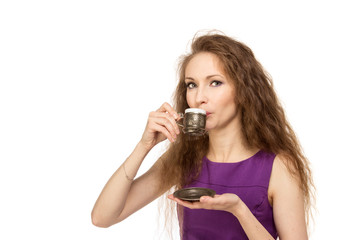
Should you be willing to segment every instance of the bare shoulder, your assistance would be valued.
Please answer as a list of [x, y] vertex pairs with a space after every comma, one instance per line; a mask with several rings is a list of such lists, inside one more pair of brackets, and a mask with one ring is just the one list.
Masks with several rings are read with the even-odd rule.
[[307, 239], [307, 235], [305, 218], [304, 197], [299, 176], [294, 167], [284, 156], [276, 156], [273, 165], [272, 173], [270, 179], [268, 194], [269, 198], [269, 201], [273, 207], [273, 211], [275, 224], [281, 239]]
[[270, 179], [268, 194], [269, 196], [269, 200], [272, 205], [274, 197], [279, 191], [283, 191], [288, 188], [293, 189], [300, 189], [300, 181], [298, 173], [297, 174], [295, 168], [284, 155], [277, 155], [274, 160], [272, 171]]

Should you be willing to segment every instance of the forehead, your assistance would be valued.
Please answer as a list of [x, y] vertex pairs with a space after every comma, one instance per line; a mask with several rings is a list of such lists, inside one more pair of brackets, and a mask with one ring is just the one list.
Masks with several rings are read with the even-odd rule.
[[188, 77], [199, 77], [203, 75], [209, 75], [217, 73], [220, 74], [225, 75], [223, 68], [223, 65], [221, 61], [215, 54], [207, 52], [200, 52], [202, 53], [198, 53], [190, 60], [185, 69], [185, 76]]

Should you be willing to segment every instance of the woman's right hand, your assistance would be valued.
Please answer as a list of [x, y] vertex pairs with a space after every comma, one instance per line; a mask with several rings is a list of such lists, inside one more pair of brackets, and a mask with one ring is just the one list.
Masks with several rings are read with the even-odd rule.
[[176, 121], [179, 117], [177, 113], [171, 106], [171, 105], [165, 102], [159, 109], [155, 111], [150, 113], [148, 119], [146, 127], [142, 137], [141, 142], [148, 150], [152, 149], [158, 143], [167, 139], [171, 142], [175, 141], [177, 136], [180, 132], [179, 128]]

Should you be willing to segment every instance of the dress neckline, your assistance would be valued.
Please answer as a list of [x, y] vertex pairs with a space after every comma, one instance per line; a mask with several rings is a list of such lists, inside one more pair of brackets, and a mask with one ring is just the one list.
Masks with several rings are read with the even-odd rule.
[[263, 151], [261, 150], [258, 151], [253, 155], [245, 159], [235, 162], [216, 162], [212, 161], [206, 156], [203, 157], [207, 160], [206, 161], [212, 164], [243, 164], [243, 163], [248, 161], [254, 158]]

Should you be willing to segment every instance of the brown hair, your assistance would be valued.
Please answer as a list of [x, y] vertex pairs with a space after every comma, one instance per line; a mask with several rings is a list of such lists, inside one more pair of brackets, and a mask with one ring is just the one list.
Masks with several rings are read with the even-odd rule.
[[[271, 78], [256, 59], [251, 49], [242, 43], [222, 34], [212, 33], [201, 36], [194, 37], [191, 47], [191, 53], [182, 57], [179, 66], [179, 81], [174, 96], [174, 107], [177, 112], [183, 112], [188, 106], [186, 98], [185, 69], [192, 58], [198, 53], [205, 52], [215, 54], [223, 65], [224, 71], [233, 82], [235, 89], [235, 100], [241, 114], [241, 124], [244, 137], [248, 146], [253, 147], [284, 156], [286, 166], [291, 174], [298, 179], [304, 195], [306, 214], [308, 218], [311, 204], [312, 191], [314, 187], [308, 161], [304, 155], [294, 132], [287, 120], [283, 109], [276, 95]], [[202, 157], [207, 153], [209, 144], [208, 136], [201, 137], [194, 140], [188, 139], [182, 132], [161, 158], [164, 158], [161, 176], [161, 186], [167, 189], [172, 186], [180, 188], [186, 185], [199, 174]]]

